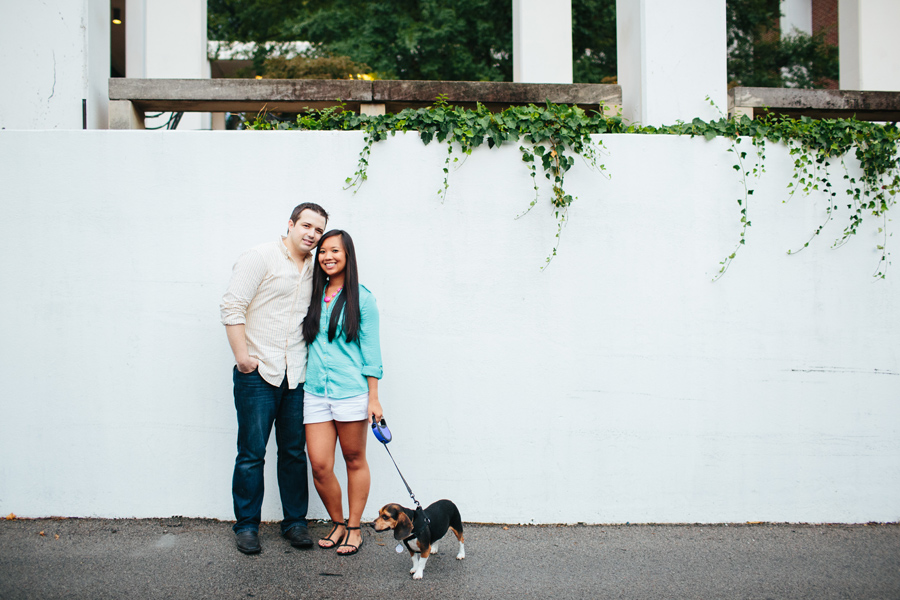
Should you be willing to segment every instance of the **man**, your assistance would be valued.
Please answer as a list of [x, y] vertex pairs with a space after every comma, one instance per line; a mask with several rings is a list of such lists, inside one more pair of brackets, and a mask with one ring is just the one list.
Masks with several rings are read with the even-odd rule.
[[274, 422], [278, 450], [277, 474], [284, 519], [281, 523], [281, 534], [296, 548], [311, 548], [312, 543], [307, 526], [308, 486], [303, 417], [303, 384], [305, 380], [307, 349], [302, 336], [301, 325], [309, 306], [312, 292], [313, 251], [324, 232], [329, 217], [320, 205], [304, 202], [294, 209], [289, 220], [287, 234], [276, 241], [260, 245], [244, 253], [234, 265], [231, 281], [221, 303], [221, 316], [236, 363], [233, 369], [234, 397], [238, 423], [238, 448], [233, 477], [233, 498], [236, 521], [234, 528], [238, 550], [246, 554], [255, 554], [261, 551], [258, 534], [264, 490], [264, 467], [266, 446]]

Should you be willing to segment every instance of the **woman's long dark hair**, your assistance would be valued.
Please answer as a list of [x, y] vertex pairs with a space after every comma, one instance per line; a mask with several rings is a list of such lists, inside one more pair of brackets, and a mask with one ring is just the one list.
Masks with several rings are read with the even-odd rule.
[[329, 343], [335, 338], [342, 310], [344, 314], [342, 328], [347, 341], [350, 342], [357, 338], [360, 322], [359, 285], [357, 264], [353, 242], [349, 234], [342, 230], [331, 230], [323, 235], [317, 247], [317, 255], [314, 260], [313, 287], [310, 306], [302, 325], [302, 333], [307, 345], [312, 344], [318, 334], [322, 307], [322, 298], [329, 278], [319, 263], [318, 256], [323, 244], [328, 238], [339, 235], [345, 254], [346, 260], [343, 289], [336, 300], [331, 316], [328, 331]]

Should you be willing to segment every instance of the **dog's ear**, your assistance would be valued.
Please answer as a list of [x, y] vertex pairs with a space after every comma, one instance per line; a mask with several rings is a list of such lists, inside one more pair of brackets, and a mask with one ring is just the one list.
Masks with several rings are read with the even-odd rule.
[[397, 518], [396, 525], [394, 528], [394, 537], [398, 540], [403, 540], [411, 534], [413, 530], [413, 524], [405, 512], [400, 512]]

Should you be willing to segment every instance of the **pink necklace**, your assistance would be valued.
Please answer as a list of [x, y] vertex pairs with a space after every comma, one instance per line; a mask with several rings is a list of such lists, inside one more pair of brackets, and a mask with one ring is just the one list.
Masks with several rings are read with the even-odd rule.
[[336, 292], [330, 296], [326, 293], [324, 298], [324, 302], [327, 304], [339, 294], [343, 288], [344, 287], [340, 287]]

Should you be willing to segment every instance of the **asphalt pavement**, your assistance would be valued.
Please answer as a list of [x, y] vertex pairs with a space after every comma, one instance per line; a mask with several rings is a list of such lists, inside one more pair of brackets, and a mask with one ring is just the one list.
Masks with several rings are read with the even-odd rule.
[[[260, 533], [263, 552], [249, 557], [237, 552], [229, 522], [173, 517], [162, 519], [19, 519], [0, 521], [0, 599], [207, 598], [378, 599], [575, 598], [646, 599], [900, 599], [900, 524], [840, 525], [738, 524], [716, 525], [516, 526], [465, 524], [466, 560], [456, 561], [457, 543], [452, 535], [444, 539], [439, 553], [428, 560], [422, 581], [411, 580], [409, 555], [397, 553], [393, 535], [364, 528], [364, 545], [357, 556], [341, 557], [326, 549], [296, 550], [280, 537], [277, 523], [264, 523]], [[328, 533], [326, 523], [312, 523], [311, 532], [316, 539]]]

